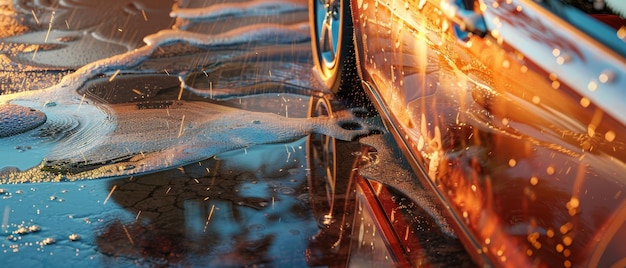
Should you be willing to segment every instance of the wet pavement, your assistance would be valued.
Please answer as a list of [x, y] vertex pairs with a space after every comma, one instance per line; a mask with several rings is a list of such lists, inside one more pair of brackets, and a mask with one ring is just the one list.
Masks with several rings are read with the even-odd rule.
[[[30, 267], [84, 266], [127, 267], [135, 266], [228, 267], [382, 266], [432, 265], [439, 266], [472, 266], [470, 259], [451, 232], [429, 193], [422, 189], [373, 111], [358, 106], [363, 100], [337, 100], [316, 82], [310, 58], [306, 3], [290, 1], [213, 2], [205, 1], [184, 1], [174, 4], [115, 0], [104, 9], [98, 1], [77, 1], [60, 4], [2, 1], [0, 17], [10, 29], [1, 34], [1, 97], [19, 96], [20, 103], [35, 103], [51, 118], [38, 135], [21, 134], [1, 139], [0, 176], [6, 184], [0, 185], [0, 208], [3, 212], [0, 233], [0, 263]], [[231, 132], [217, 131], [211, 113], [226, 108], [232, 125], [249, 123], [255, 126], [271, 121], [257, 133], [247, 128]], [[200, 142], [195, 129], [208, 129], [211, 137], [224, 133], [223, 143]], [[105, 132], [93, 111], [100, 111], [114, 130]], [[80, 141], [96, 145], [94, 151], [86, 150]], [[159, 125], [160, 120], [179, 113], [176, 118]], [[34, 183], [37, 176], [55, 181]], [[302, 131], [285, 131], [306, 125]], [[53, 121], [59, 115], [72, 115]], [[139, 169], [154, 163], [154, 168]], [[274, 127], [277, 121], [287, 125]], [[355, 138], [373, 134], [359, 141]]]

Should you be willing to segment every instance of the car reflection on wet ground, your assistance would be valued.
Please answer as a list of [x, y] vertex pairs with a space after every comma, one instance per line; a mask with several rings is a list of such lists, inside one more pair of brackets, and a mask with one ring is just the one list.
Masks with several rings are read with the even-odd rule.
[[[285, 267], [321, 266], [341, 267], [350, 265], [387, 266], [422, 265], [471, 266], [471, 261], [423, 191], [387, 135], [374, 130], [366, 142], [337, 140], [331, 136], [316, 134], [268, 144], [251, 146], [220, 153], [205, 160], [154, 173], [105, 179], [54, 183], [8, 184], [0, 186], [1, 229], [0, 258], [3, 265], [32, 267], [43, 266], [252, 266]], [[260, 39], [242, 43], [207, 47], [178, 43], [165, 45], [138, 64], [125, 66], [126, 76], [112, 71], [89, 79], [79, 92], [89, 100], [109, 104], [127, 104], [145, 112], [161, 112], [176, 104], [171, 99], [208, 102], [249, 111], [273, 113], [288, 118], [305, 118], [351, 112], [369, 124], [368, 129], [384, 129], [375, 114], [335, 100], [313, 81], [308, 40], [288, 41], [277, 39]], [[138, 48], [143, 36], [174, 24], [182, 30], [215, 35], [258, 23], [295, 24], [308, 20], [305, 3], [277, 2], [269, 7], [262, 1], [251, 1], [248, 6], [225, 3], [185, 2], [187, 8], [218, 6], [235, 13], [200, 20], [182, 19], [183, 11], [177, 20], [165, 19], [156, 24], [142, 24], [146, 19], [166, 15], [171, 7], [122, 2], [121, 10], [133, 16], [114, 15], [114, 7], [103, 13], [125, 19], [124, 25], [82, 25], [96, 35], [75, 36], [72, 45], [58, 44], [67, 33], [52, 30], [52, 46], [34, 45], [29, 50], [17, 45], [45, 35], [47, 28], [60, 29], [82, 19], [63, 9], [86, 11], [100, 6], [61, 7], [42, 3], [16, 5], [34, 15], [14, 29], [16, 34], [31, 33], [17, 37], [4, 36], [3, 61], [8, 62], [2, 76], [2, 94], [52, 86], [84, 64]], [[137, 93], [133, 83], [154, 84], [158, 89]], [[177, 76], [173, 83], [165, 75], [179, 75], [187, 86], [181, 97]], [[346, 121], [342, 127], [347, 129], [363, 127]], [[131, 25], [139, 25], [143, 30], [133, 29]], [[22, 150], [24, 145], [8, 149]]]

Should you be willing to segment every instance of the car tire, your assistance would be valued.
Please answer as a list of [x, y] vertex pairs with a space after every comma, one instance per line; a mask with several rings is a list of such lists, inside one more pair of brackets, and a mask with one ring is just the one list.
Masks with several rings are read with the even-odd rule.
[[316, 71], [319, 75], [320, 80], [329, 91], [340, 96], [345, 96], [361, 90], [361, 86], [356, 63], [353, 36], [354, 36], [350, 4], [350, 0], [309, 0], [309, 16], [311, 32], [312, 53]]

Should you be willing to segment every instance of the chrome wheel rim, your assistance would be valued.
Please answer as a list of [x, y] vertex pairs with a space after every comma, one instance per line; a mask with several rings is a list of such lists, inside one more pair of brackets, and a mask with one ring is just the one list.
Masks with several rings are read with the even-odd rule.
[[341, 16], [341, 0], [315, 0], [315, 27], [316, 39], [320, 60], [325, 67], [331, 69], [336, 63], [340, 38]]

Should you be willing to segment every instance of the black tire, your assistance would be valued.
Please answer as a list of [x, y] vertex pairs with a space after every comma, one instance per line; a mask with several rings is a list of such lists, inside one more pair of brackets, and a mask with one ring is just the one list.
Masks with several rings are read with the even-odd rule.
[[[361, 91], [361, 87], [356, 64], [353, 36], [354, 36], [353, 25], [349, 0], [309, 0], [309, 19], [311, 27], [311, 39], [313, 60], [321, 81], [329, 91], [340, 96], [345, 96], [350, 95], [356, 91]], [[331, 34], [336, 31], [334, 36], [330, 41], [325, 33]]]

